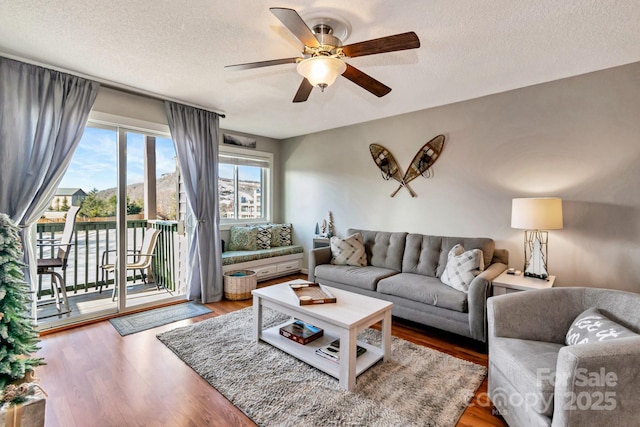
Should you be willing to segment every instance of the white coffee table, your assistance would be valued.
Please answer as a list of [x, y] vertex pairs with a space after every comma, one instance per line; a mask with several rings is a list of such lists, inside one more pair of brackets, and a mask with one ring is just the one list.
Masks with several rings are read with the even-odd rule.
[[[310, 305], [299, 305], [298, 299], [288, 285], [309, 282], [298, 279], [281, 284], [253, 290], [254, 336], [256, 342], [262, 340], [338, 379], [341, 387], [348, 390], [354, 390], [356, 377], [380, 360], [390, 360], [391, 324], [391, 311], [393, 303], [334, 288], [326, 287], [337, 299], [336, 303]], [[279, 328], [291, 321], [263, 330], [262, 317], [262, 307], [268, 307], [297, 319], [307, 322], [324, 329], [324, 336], [304, 345], [295, 342], [279, 335]], [[357, 334], [362, 330], [382, 320], [382, 342], [380, 347], [357, 341]], [[339, 363], [323, 358], [315, 353], [315, 349], [333, 342], [336, 338], [340, 338], [340, 359]], [[364, 346], [368, 351], [356, 358], [356, 345]]]

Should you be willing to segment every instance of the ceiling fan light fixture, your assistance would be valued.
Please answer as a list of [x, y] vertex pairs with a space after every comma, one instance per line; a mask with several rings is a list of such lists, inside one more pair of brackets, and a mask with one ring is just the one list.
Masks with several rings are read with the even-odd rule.
[[342, 75], [346, 70], [346, 64], [340, 59], [330, 56], [315, 56], [301, 61], [297, 66], [297, 72], [308, 80], [311, 85], [320, 87], [323, 90], [334, 83], [338, 75]]

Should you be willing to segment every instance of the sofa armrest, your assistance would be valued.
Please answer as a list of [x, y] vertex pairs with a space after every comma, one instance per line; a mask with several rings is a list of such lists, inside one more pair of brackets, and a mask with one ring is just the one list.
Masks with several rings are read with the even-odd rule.
[[330, 247], [323, 247], [317, 248], [311, 250], [309, 254], [308, 276], [308, 280], [315, 283], [315, 269], [317, 265], [330, 264], [332, 256], [331, 249]]
[[508, 250], [504, 249], [500, 249], [496, 248], [493, 255], [492, 264], [495, 263], [502, 263], [506, 265], [509, 265], [509, 254]]
[[469, 324], [471, 335], [474, 339], [486, 342], [487, 333], [486, 330], [487, 321], [486, 316], [486, 303], [487, 299], [490, 295], [490, 282], [507, 268], [506, 264], [498, 263], [493, 263], [486, 270], [474, 278], [469, 287], [468, 298]]
[[640, 405], [640, 336], [601, 342], [568, 346], [561, 349], [558, 357], [554, 395], [554, 407], [552, 426], [577, 426], [614, 424], [618, 426], [638, 426], [638, 409]]
[[566, 333], [576, 316], [583, 311], [584, 292], [576, 292], [577, 288], [553, 288], [549, 289], [524, 291], [491, 297], [488, 301], [489, 340], [492, 336], [523, 339], [564, 344]]

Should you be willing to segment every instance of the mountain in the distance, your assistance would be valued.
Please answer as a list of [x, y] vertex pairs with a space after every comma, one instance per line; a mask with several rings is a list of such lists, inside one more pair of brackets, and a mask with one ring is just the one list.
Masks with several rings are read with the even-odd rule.
[[[176, 219], [177, 208], [178, 176], [177, 172], [171, 172], [163, 175], [156, 180], [156, 201], [158, 218], [163, 219], [172, 220]], [[144, 183], [136, 183], [127, 185], [127, 193], [130, 202], [139, 201], [140, 205], [143, 205], [144, 199]], [[116, 194], [116, 187], [99, 191], [96, 195], [101, 198], [108, 199]]]
[[[178, 192], [178, 172], [164, 174], [164, 175], [156, 180], [156, 190], [158, 218], [163, 219], [172, 220], [176, 219], [177, 205], [176, 197]], [[261, 203], [260, 192], [262, 183], [255, 181], [240, 180], [238, 183], [238, 201], [243, 204], [251, 204], [258, 208]], [[234, 210], [233, 204], [236, 199], [234, 193], [235, 193], [234, 180], [226, 178], [219, 178], [218, 183], [220, 207], [221, 214], [226, 218], [228, 213]], [[138, 202], [138, 204], [143, 205], [144, 197], [144, 183], [136, 183], [127, 185], [127, 193], [130, 202]], [[116, 188], [110, 188], [97, 192], [97, 197], [107, 200], [116, 194]]]

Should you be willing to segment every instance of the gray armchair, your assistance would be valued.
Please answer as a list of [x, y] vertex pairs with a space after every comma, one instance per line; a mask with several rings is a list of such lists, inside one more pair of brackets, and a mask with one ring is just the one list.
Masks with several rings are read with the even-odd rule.
[[618, 427], [640, 425], [640, 335], [636, 336], [567, 346], [564, 337], [577, 316], [592, 307], [598, 308], [602, 315], [636, 333], [640, 333], [640, 294], [596, 288], [554, 288], [523, 292], [493, 297], [488, 300], [489, 362], [489, 397], [511, 427], [526, 426], [599, 426], [614, 425]]

